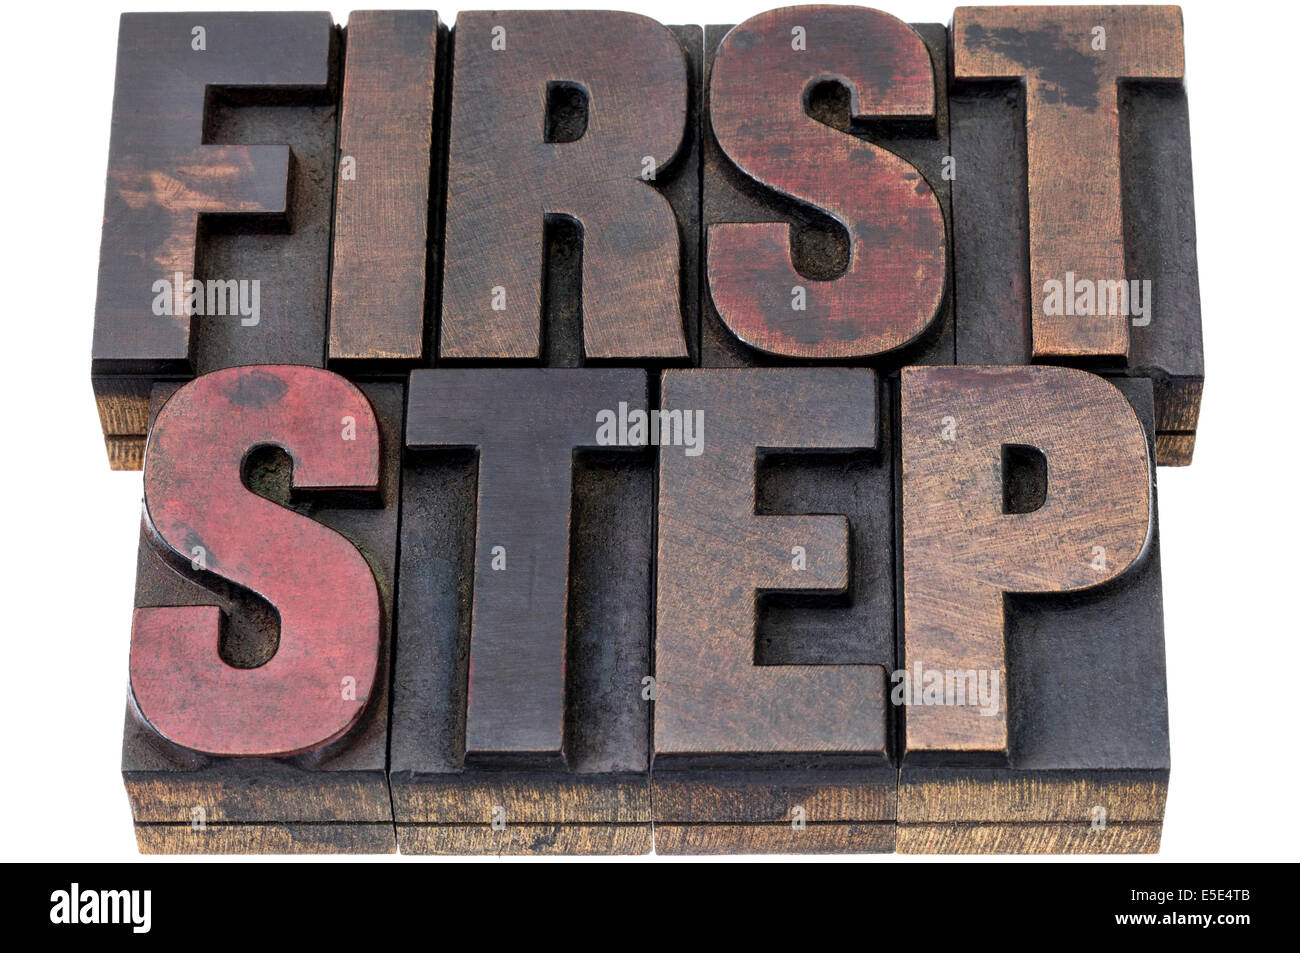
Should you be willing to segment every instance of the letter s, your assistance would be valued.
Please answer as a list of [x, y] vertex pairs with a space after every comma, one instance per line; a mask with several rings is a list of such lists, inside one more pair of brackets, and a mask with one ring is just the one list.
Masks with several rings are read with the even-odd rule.
[[[925, 118], [935, 116], [935, 84], [930, 56], [920, 36], [905, 23], [880, 11], [857, 7], [788, 7], [758, 15], [729, 31], [717, 51], [709, 87], [711, 124], [719, 146], [745, 175], [793, 199], [822, 209], [846, 229], [850, 238], [849, 266], [841, 276], [830, 280], [801, 280], [793, 262], [788, 225], [777, 222], [712, 224], [708, 230], [707, 270], [710, 293], [721, 319], [745, 344], [770, 354], [809, 359], [867, 358], [907, 345], [927, 330], [942, 304], [946, 280], [946, 231], [941, 207], [929, 183], [911, 164], [885, 149], [825, 125], [806, 113], [807, 92], [821, 82], [834, 81], [848, 87], [853, 118]], [[791, 23], [807, 25], [807, 52], [790, 51]], [[792, 285], [806, 286], [805, 311], [793, 312], [788, 301]]]
[[[285, 755], [319, 747], [345, 734], [360, 716], [373, 689], [379, 661], [381, 610], [375, 579], [363, 555], [336, 531], [254, 494], [242, 482], [244, 457], [257, 446], [278, 445], [291, 456], [293, 488], [378, 490], [380, 472], [380, 440], [375, 414], [364, 394], [346, 379], [316, 367], [255, 366], [219, 370], [184, 385], [163, 406], [151, 431], [144, 464], [146, 527], [184, 560], [196, 542], [207, 550], [207, 570], [263, 596], [278, 610], [281, 622], [279, 646], [270, 660], [255, 668], [235, 668], [219, 657], [221, 609], [216, 606], [148, 607], [135, 611], [130, 662], [131, 692], [142, 715], [162, 736], [179, 745], [212, 755], [245, 756]], [[336, 423], [343, 414], [356, 418], [356, 439], [343, 441]], [[355, 701], [341, 696], [340, 678], [356, 678]]]

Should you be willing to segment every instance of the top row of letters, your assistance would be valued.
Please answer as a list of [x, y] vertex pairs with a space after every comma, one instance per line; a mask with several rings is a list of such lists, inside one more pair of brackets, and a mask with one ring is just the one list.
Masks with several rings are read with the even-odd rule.
[[882, 11], [852, 6], [795, 6], [764, 12], [736, 26], [669, 26], [621, 11], [462, 12], [451, 30], [432, 12], [356, 11], [341, 29], [324, 13], [125, 14], [121, 21], [91, 374], [112, 464], [139, 467], [153, 386], [236, 365], [278, 363], [328, 367], [354, 378], [396, 375], [430, 364], [580, 366], [606, 363], [718, 367], [822, 363], [870, 366], [887, 375], [908, 364], [1073, 364], [1111, 376], [1153, 379], [1159, 462], [1189, 463], [1204, 380], [1181, 14], [1177, 6], [958, 7], [950, 25], [908, 24]]

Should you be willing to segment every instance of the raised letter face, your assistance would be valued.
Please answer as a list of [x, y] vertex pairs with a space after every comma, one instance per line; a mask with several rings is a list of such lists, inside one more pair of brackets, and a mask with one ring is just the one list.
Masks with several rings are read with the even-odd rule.
[[430, 11], [374, 11], [350, 13], [339, 131], [340, 166], [337, 171], [330, 296], [329, 358], [332, 367], [337, 362], [416, 362], [424, 355], [430, 180], [433, 146], [435, 87], [440, 28], [437, 14]]
[[879, 755], [885, 751], [885, 706], [883, 672], [877, 665], [755, 665], [755, 628], [759, 594], [766, 592], [844, 593], [849, 585], [848, 522], [844, 515], [756, 515], [756, 466], [761, 450], [845, 450], [875, 448], [878, 434], [876, 379], [869, 369], [758, 369], [665, 371], [661, 407], [701, 414], [706, 436], [702, 453], [695, 457], [661, 448], [660, 463], [655, 735], [656, 755], [808, 752]]
[[433, 369], [412, 374], [407, 433], [408, 448], [473, 446], [479, 453], [476, 533], [465, 750], [467, 758], [563, 764], [565, 756], [565, 663], [568, 623], [572, 471], [575, 450], [620, 445], [605, 439], [600, 426], [601, 413], [645, 413], [647, 384], [646, 372], [630, 369]]
[[934, 320], [943, 299], [946, 275], [946, 235], [942, 211], [933, 190], [917, 169], [888, 150], [831, 128], [808, 114], [807, 102], [813, 88], [828, 81], [847, 86], [852, 119], [926, 119], [935, 116], [935, 90], [930, 56], [922, 39], [905, 22], [865, 7], [785, 7], [750, 19], [728, 33], [716, 55], [708, 91], [713, 134], [732, 162], [746, 175], [794, 200], [820, 208], [849, 232], [849, 261], [844, 273], [830, 280], [809, 280], [795, 271], [789, 226], [779, 223], [711, 224], [707, 235], [709, 289], [722, 321], [745, 343], [768, 354], [811, 359], [863, 358], [893, 350], [916, 340]]
[[[681, 46], [665, 26], [626, 12], [464, 12], [456, 21], [440, 353], [446, 359], [538, 359], [541, 354], [544, 233], [548, 217], [570, 218], [581, 228], [583, 340], [588, 359], [684, 359], [688, 354], [681, 307], [679, 226], [667, 198], [655, 189], [656, 174], [671, 165], [683, 140], [687, 120], [688, 76]], [[585, 106], [585, 122], [548, 123], [557, 96]]]
[[279, 613], [280, 635], [276, 653], [263, 665], [238, 669], [220, 657], [221, 610], [215, 606], [170, 606], [137, 609], [132, 634], [131, 689], [141, 714], [160, 735], [183, 747], [214, 755], [285, 755], [316, 748], [342, 736], [360, 718], [374, 689], [381, 642], [381, 609], [375, 580], [365, 558], [339, 533], [257, 495], [243, 484], [243, 467], [250, 451], [269, 444], [283, 448], [293, 460], [293, 489], [377, 491], [380, 477], [380, 445], [375, 415], [367, 398], [353, 384], [324, 370], [292, 366], [262, 366], [222, 370], [192, 381], [169, 399], [154, 422], [145, 460], [145, 517], [153, 533], [179, 561], [262, 595]]
[[[975, 680], [1007, 687], [1004, 596], [1008, 594], [1082, 591], [1115, 578], [1139, 557], [1147, 542], [1152, 515], [1149, 461], [1144, 431], [1127, 399], [1108, 381], [1078, 369], [1035, 367], [911, 367], [901, 371], [904, 668], [910, 673], [975, 672]], [[1008, 748], [1006, 701], [991, 706], [976, 693], [959, 704], [908, 705], [905, 755], [949, 750], [1004, 758]]]
[[111, 464], [145, 470], [122, 764], [141, 850], [167, 852], [630, 853], [1157, 850], [1170, 762], [1154, 461], [1189, 459], [1203, 377], [1181, 22], [1176, 6], [963, 7], [945, 24], [909, 23], [875, 9], [814, 3], [702, 28], [612, 11], [465, 11], [450, 30], [433, 11], [357, 11], [341, 26], [318, 14], [125, 14], [121, 21], [91, 374]]
[[957, 7], [952, 26], [954, 76], [959, 80], [1018, 79], [1025, 83], [1028, 164], [1030, 284], [1033, 354], [1036, 359], [1128, 356], [1130, 301], [1119, 307], [1113, 297], [1126, 278], [1120, 172], [1118, 83], [1122, 80], [1174, 80], [1183, 78], [1182, 12], [1176, 6], [1006, 7]]
[[[286, 144], [239, 145], [207, 142], [205, 125], [214, 93], [298, 103], [327, 100], [331, 83], [332, 26], [328, 14], [206, 14], [126, 14], [121, 19], [91, 372], [113, 467], [138, 468], [147, 422], [150, 383], [156, 379], [185, 377], [210, 367], [250, 362], [219, 355], [216, 361], [197, 359], [192, 344], [191, 315], [212, 315], [216, 306], [223, 322], [234, 322], [243, 339], [267, 350], [252, 359], [320, 362], [322, 323], [314, 326], [313, 280], [294, 281], [271, 254], [250, 274], [196, 274], [201, 218], [245, 229], [285, 230], [294, 216], [295, 156]], [[321, 229], [325, 242], [295, 245], [291, 254], [311, 257], [300, 266], [323, 283], [327, 270], [329, 199], [313, 195], [307, 230]], [[276, 134], [256, 129], [254, 143], [277, 142]], [[297, 332], [283, 326], [303, 311], [308, 311]], [[242, 298], [232, 303], [227, 288], [237, 284]], [[304, 179], [315, 178], [315, 156]]]

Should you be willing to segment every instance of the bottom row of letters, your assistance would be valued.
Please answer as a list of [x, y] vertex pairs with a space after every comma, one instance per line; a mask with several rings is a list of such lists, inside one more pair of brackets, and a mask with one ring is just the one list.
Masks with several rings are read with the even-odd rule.
[[362, 384], [314, 367], [252, 365], [155, 388], [144, 470], [145, 506], [138, 572], [123, 769], [141, 850], [160, 852], [648, 852], [875, 851], [959, 852], [1135, 852], [1158, 850], [1169, 762], [1150, 382], [1051, 366], [910, 367], [883, 382], [869, 369], [431, 369]]

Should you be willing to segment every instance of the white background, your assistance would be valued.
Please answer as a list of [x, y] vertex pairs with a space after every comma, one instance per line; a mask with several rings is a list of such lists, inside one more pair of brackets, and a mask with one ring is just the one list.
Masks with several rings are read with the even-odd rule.
[[[100, 860], [137, 858], [119, 762], [141, 490], [141, 474], [109, 472], [90, 385], [90, 348], [119, 10], [106, 3], [7, 4], [1, 41], [0, 242], [3, 448], [0, 569], [0, 859]], [[1295, 137], [1295, 7], [1292, 3], [1189, 2], [1184, 7], [1207, 379], [1194, 466], [1159, 471], [1172, 768], [1161, 860], [1298, 859], [1295, 739], [1299, 693], [1300, 630], [1293, 613], [1298, 551], [1295, 511], [1297, 400]], [[667, 23], [735, 23], [769, 8], [765, 3], [724, 0], [597, 3], [520, 1], [516, 7], [628, 8]], [[883, 8], [909, 22], [949, 22], [953, 8], [942, 3], [890, 0]], [[264, 9], [318, 9], [320, 5], [268, 0]], [[130, 2], [133, 10], [184, 8], [187, 4]], [[205, 3], [202, 9], [250, 9], [256, 2]], [[868, 862], [911, 862], [913, 857], [867, 857]], [[335, 7], [334, 19], [344, 23], [348, 8]]]

